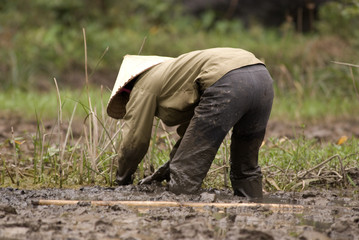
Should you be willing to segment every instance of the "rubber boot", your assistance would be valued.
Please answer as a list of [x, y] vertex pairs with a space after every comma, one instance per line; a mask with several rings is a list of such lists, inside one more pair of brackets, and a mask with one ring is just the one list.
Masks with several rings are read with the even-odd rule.
[[232, 136], [231, 147], [231, 154], [230, 163], [231, 167], [230, 174], [230, 178], [232, 185], [233, 190], [235, 195], [242, 196], [246, 197], [250, 199], [262, 198], [262, 175], [261, 170], [258, 164], [258, 153], [265, 134], [265, 130], [254, 133], [244, 135], [240, 135], [241, 131], [236, 126], [244, 126], [239, 124], [234, 127]]
[[263, 198], [262, 187], [262, 177], [255, 177], [253, 178], [241, 180], [236, 180], [232, 181], [232, 186], [234, 193], [234, 195], [248, 198], [249, 199], [259, 199]]

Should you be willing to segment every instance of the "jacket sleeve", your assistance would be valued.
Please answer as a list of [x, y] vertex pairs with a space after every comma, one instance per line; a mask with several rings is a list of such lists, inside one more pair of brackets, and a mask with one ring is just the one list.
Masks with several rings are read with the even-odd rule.
[[132, 174], [136, 171], [137, 167], [147, 152], [151, 136], [153, 121], [155, 115], [157, 103], [156, 99], [156, 95], [143, 90], [134, 88], [131, 93], [129, 101], [126, 106], [126, 115], [124, 116], [124, 120], [122, 138], [118, 153], [118, 168], [116, 176], [116, 180], [117, 184], [121, 185], [132, 184]]

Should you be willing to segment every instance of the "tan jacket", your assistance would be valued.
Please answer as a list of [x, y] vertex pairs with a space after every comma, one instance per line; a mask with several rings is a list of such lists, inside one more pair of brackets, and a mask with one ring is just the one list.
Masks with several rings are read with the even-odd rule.
[[140, 75], [130, 95], [130, 99], [126, 106], [126, 114], [124, 118], [123, 137], [119, 151], [119, 159], [120, 167], [126, 168], [126, 162], [131, 161], [139, 163], [146, 154], [151, 136], [153, 122], [155, 115], [159, 118], [167, 125], [172, 126], [182, 124], [187, 122], [192, 118], [195, 108], [199, 101], [201, 93], [228, 72], [239, 67], [263, 63], [251, 53], [242, 49], [224, 48], [215, 48], [213, 49], [201, 50], [188, 53], [162, 63], [151, 68], [151, 69]]

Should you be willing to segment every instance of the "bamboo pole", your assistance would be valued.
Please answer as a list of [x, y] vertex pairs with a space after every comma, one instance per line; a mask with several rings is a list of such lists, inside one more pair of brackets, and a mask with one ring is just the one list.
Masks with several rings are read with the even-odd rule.
[[286, 212], [303, 212], [304, 206], [300, 205], [286, 204], [259, 203], [215, 203], [193, 202], [186, 202], [164, 201], [90, 201], [68, 200], [60, 200], [42, 199], [32, 201], [33, 205], [55, 205], [59, 206], [68, 205], [75, 205], [79, 203], [87, 203], [91, 206], [106, 206], [121, 205], [129, 207], [140, 208], [150, 208], [173, 207], [191, 207], [197, 210], [202, 210], [206, 207], [216, 207], [222, 209], [230, 208], [247, 207], [266, 207], [272, 211], [279, 212], [279, 211]]

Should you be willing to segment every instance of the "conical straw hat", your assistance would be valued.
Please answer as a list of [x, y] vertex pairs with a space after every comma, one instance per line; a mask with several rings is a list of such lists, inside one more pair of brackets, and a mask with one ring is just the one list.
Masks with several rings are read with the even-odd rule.
[[156, 65], [173, 58], [168, 57], [154, 56], [126, 55], [123, 60], [114, 86], [112, 92], [110, 99], [108, 103], [107, 110], [108, 115], [116, 119], [120, 119], [124, 117], [126, 111], [125, 107], [128, 101], [128, 94], [123, 94], [122, 89], [132, 80], [145, 71]]

